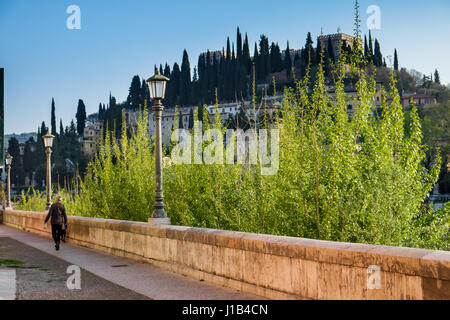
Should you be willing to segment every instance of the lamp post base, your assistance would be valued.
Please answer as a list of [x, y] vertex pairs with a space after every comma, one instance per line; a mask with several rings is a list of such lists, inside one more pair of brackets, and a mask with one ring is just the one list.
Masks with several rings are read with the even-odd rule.
[[149, 225], [152, 226], [156, 226], [169, 225], [171, 224], [170, 219], [171, 218], [149, 218], [148, 221]]

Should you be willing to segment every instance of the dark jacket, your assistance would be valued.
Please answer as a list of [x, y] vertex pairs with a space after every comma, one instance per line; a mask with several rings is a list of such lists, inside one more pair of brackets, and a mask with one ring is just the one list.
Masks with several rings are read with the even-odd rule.
[[67, 219], [65, 207], [60, 203], [55, 203], [51, 205], [51, 206], [45, 221], [46, 224], [49, 219], [51, 216], [51, 224], [54, 225], [58, 225], [67, 224]]

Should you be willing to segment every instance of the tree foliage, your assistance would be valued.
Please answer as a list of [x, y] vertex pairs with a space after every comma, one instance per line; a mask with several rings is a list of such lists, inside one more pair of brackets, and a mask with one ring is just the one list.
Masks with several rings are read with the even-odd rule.
[[[387, 94], [383, 93], [381, 117], [373, 117], [375, 81], [364, 69], [353, 67], [357, 82], [356, 112], [349, 120], [346, 112], [347, 100], [342, 75], [335, 80], [336, 98], [332, 99], [327, 95], [323, 68], [320, 64], [311, 92], [309, 72], [304, 80], [296, 82], [296, 89], [286, 89], [281, 109], [282, 117], [276, 117], [275, 122], [279, 130], [280, 144], [279, 171], [274, 175], [265, 176], [261, 174], [262, 163], [225, 165], [181, 164], [166, 166], [164, 170], [164, 189], [168, 215], [174, 224], [330, 240], [390, 245], [443, 248], [449, 244], [433, 235], [448, 235], [448, 210], [436, 214], [424, 208], [423, 203], [436, 181], [440, 165], [439, 157], [433, 160], [429, 169], [424, 168], [425, 153], [420, 122], [416, 109], [411, 110], [409, 125], [405, 127], [405, 121], [394, 75], [392, 75], [389, 96], [394, 100], [387, 104]], [[100, 217], [145, 221], [152, 211], [154, 188], [154, 161], [147, 129], [147, 115], [145, 110], [130, 140], [123, 129], [120, 144], [108, 134], [97, 157], [90, 165], [85, 179], [80, 182], [81, 192], [72, 213]], [[203, 113], [203, 129], [212, 128], [225, 131], [216, 115], [215, 121], [211, 122]], [[212, 141], [203, 141], [202, 148], [207, 149]], [[198, 118], [196, 109], [192, 118]], [[343, 61], [338, 67], [345, 68]]]

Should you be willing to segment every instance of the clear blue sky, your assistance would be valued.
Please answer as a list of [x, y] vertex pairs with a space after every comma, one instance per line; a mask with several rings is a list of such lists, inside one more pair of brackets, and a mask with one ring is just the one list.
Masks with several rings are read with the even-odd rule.
[[[235, 42], [237, 25], [243, 34], [248, 33], [252, 55], [255, 42], [263, 32], [284, 49], [288, 39], [292, 48], [299, 48], [304, 45], [306, 34], [310, 30], [314, 39], [321, 33], [335, 33], [339, 26], [342, 32], [352, 34], [353, 26], [353, 0], [335, 1], [328, 0], [304, 1], [295, 0], [265, 1], [244, 0], [234, 1], [197, 0], [193, 1], [115, 0], [0, 0], [0, 67], [5, 67], [5, 133], [17, 133], [35, 131], [43, 119], [49, 126], [51, 98], [55, 98], [57, 123], [61, 117], [65, 126], [75, 116], [78, 99], [84, 99], [88, 113], [97, 112], [99, 102], [106, 103], [110, 91], [120, 102], [126, 98], [132, 76], [137, 74], [144, 78], [152, 75], [154, 64], [180, 62], [183, 49], [187, 49], [192, 67], [197, 63], [198, 53], [208, 50], [221, 49], [226, 43], [227, 35]], [[368, 33], [366, 25], [366, 7], [376, 3], [381, 9], [381, 30], [374, 30], [373, 35], [380, 40], [382, 53], [393, 56], [394, 48], [398, 49], [400, 66], [415, 69], [428, 75], [438, 68], [443, 83], [450, 83], [449, 42], [450, 22], [450, 2], [446, 0], [403, 0], [399, 1], [361, 0], [360, 5], [363, 32]], [[81, 8], [81, 30], [66, 29], [67, 7], [74, 4]]]

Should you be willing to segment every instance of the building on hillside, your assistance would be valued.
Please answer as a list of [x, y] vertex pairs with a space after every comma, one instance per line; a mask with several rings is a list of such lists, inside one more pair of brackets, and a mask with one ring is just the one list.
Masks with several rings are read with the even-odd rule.
[[94, 155], [97, 150], [103, 134], [103, 122], [99, 121], [85, 127], [84, 129], [82, 138], [80, 138], [80, 142], [82, 146], [82, 153], [86, 156], [90, 158]]
[[[294, 60], [296, 55], [299, 55], [301, 58], [301, 49], [290, 49], [290, 55], [292, 63], [293, 66]], [[286, 50], [282, 50], [281, 55], [282, 61], [284, 61], [285, 60]]]
[[20, 156], [23, 157], [25, 153], [25, 143], [19, 143], [19, 148]]
[[[179, 121], [178, 116], [179, 118], [180, 111], [176, 112], [173, 110], [168, 110], [162, 113], [161, 124], [162, 143], [167, 146], [171, 145], [170, 144], [172, 131], [173, 131], [174, 127], [178, 128], [178, 123], [174, 126], [175, 120]], [[185, 110], [181, 110], [182, 121], [184, 129], [187, 129], [189, 125], [189, 117], [190, 113], [189, 108], [182, 108]], [[155, 122], [153, 112], [149, 116], [148, 127], [148, 131], [151, 137], [155, 134]]]
[[[319, 36], [319, 40], [321, 41], [322, 48], [327, 51], [328, 45], [328, 41], [331, 40], [331, 43], [335, 57], [338, 58], [339, 56], [339, 45], [340, 43], [342, 47], [347, 46], [348, 46], [353, 49], [353, 45], [355, 37], [352, 36], [344, 33], [334, 33], [336, 34], [323, 35]], [[362, 50], [363, 46], [363, 45], [362, 41], [359, 41]]]
[[15, 138], [17, 139], [19, 143], [23, 143], [24, 145], [31, 137], [36, 143], [37, 139], [37, 133], [33, 132], [29, 133], [15, 134], [8, 134], [4, 136], [4, 145], [6, 152], [8, 149], [9, 145], [9, 141], [11, 138]]
[[223, 114], [230, 114], [235, 115], [239, 110], [241, 103], [239, 102], [235, 102], [231, 103], [226, 103], [217, 105], [217, 109], [215, 105], [210, 105], [206, 107], [206, 108], [208, 112], [212, 117], [217, 112], [222, 115]]
[[429, 107], [427, 106], [433, 105], [437, 103], [437, 98], [430, 94], [418, 94], [415, 92], [406, 92], [401, 95], [400, 101], [401, 99], [401, 105], [405, 108], [409, 108], [411, 105], [411, 101], [413, 101], [414, 102], [416, 106]]
[[[345, 86], [344, 91], [348, 98], [347, 105], [347, 113], [350, 117], [351, 116], [355, 113], [356, 104], [357, 100], [357, 89], [352, 85], [347, 85], [349, 86]], [[377, 82], [375, 87], [376, 91], [375, 91], [373, 104], [377, 108], [381, 106], [381, 89], [383, 84], [381, 82]], [[335, 96], [335, 89], [333, 86], [329, 86], [328, 89], [328, 93], [333, 99]]]
[[[181, 108], [176, 112], [172, 109], [167, 109], [162, 112], [161, 125], [162, 143], [167, 146], [170, 144], [170, 140], [174, 124], [176, 118], [179, 122], [178, 117], [181, 111], [183, 127], [185, 129], [189, 127], [189, 122], [190, 108]], [[139, 118], [139, 111], [134, 111], [128, 110], [125, 112], [126, 118], [127, 126], [136, 129]], [[154, 114], [152, 110], [148, 115], [149, 117], [147, 125], [147, 129], [150, 136], [153, 136], [155, 132], [155, 125]], [[177, 123], [177, 129], [178, 127], [178, 122]]]

